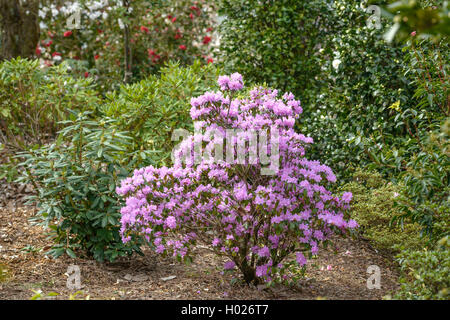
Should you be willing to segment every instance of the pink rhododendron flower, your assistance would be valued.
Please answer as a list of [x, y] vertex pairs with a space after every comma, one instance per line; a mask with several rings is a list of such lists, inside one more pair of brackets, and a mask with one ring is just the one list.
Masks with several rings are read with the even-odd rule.
[[[295, 253], [298, 266], [306, 266], [307, 260], [304, 253], [317, 255], [320, 242], [329, 240], [334, 233], [346, 233], [357, 226], [356, 221], [348, 218], [352, 194], [347, 192], [340, 198], [333, 195], [326, 187], [337, 180], [332, 169], [316, 160], [309, 160], [306, 156], [308, 146], [313, 143], [313, 139], [294, 130], [295, 122], [303, 111], [300, 103], [292, 93], [279, 94], [277, 90], [255, 87], [248, 91], [235, 93], [244, 88], [242, 75], [234, 73], [218, 77], [219, 91], [208, 91], [197, 97], [192, 97], [190, 113], [195, 129], [194, 133], [186, 137], [175, 149], [173, 166], [157, 168], [150, 166], [135, 170], [131, 176], [121, 181], [116, 193], [125, 197], [125, 204], [120, 211], [122, 216], [120, 232], [125, 243], [133, 235], [145, 235], [156, 247], [156, 252], [181, 257], [193, 255], [192, 246], [201, 243], [211, 248], [217, 255], [229, 258], [227, 266], [239, 269], [247, 282], [282, 280], [289, 265], [282, 261], [291, 253]], [[252, 162], [248, 156], [239, 160], [239, 155], [250, 155], [252, 150], [250, 143], [253, 133], [260, 135], [258, 141], [265, 135], [265, 144], [260, 144]], [[227, 157], [226, 148], [233, 151], [234, 156]], [[263, 172], [265, 168], [274, 169]], [[149, 50], [149, 56], [155, 54]]]

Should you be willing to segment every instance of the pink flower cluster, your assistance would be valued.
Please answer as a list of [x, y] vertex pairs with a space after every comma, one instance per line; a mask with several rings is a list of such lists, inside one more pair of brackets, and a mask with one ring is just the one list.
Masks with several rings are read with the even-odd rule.
[[[136, 170], [132, 176], [122, 181], [116, 192], [126, 198], [126, 204], [121, 210], [121, 232], [124, 242], [128, 241], [134, 233], [142, 235], [155, 246], [157, 253], [170, 254], [183, 258], [193, 254], [192, 247], [199, 243], [209, 245], [217, 254], [229, 258], [226, 269], [239, 268], [247, 282], [272, 281], [287, 277], [289, 263], [281, 263], [293, 253], [299, 266], [306, 266], [307, 256], [317, 254], [320, 243], [326, 241], [334, 232], [344, 232], [357, 227], [357, 223], [347, 217], [352, 194], [346, 192], [340, 199], [326, 189], [324, 185], [337, 181], [330, 167], [305, 158], [305, 149], [312, 139], [294, 131], [294, 125], [302, 110], [300, 103], [290, 92], [279, 97], [277, 91], [258, 87], [251, 90], [246, 98], [233, 98], [235, 91], [243, 89], [242, 75], [235, 73], [230, 76], [221, 76], [218, 80], [221, 91], [207, 93], [191, 100], [191, 118], [199, 122], [205, 133], [191, 135], [180, 145], [193, 146], [199, 139], [201, 148], [213, 150], [218, 141], [210, 137], [209, 130], [224, 132], [229, 129], [256, 130], [278, 130], [279, 143], [279, 169], [272, 175], [261, 175], [262, 162], [244, 164], [231, 161], [212, 162], [206, 159], [184, 163], [175, 160], [173, 167], [155, 168], [151, 166]], [[196, 156], [188, 149], [180, 148], [176, 154], [191, 157]], [[267, 148], [269, 154], [274, 148], [270, 141]]]

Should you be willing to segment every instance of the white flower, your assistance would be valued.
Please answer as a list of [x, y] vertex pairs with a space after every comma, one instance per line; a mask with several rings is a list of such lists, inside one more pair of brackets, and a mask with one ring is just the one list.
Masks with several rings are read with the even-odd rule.
[[341, 65], [341, 60], [339, 59], [334, 59], [332, 63], [333, 68], [336, 70], [338, 70], [340, 63]]
[[45, 11], [41, 9], [39, 9], [38, 14], [39, 17], [41, 18], [45, 18], [46, 16], [46, 11]]
[[124, 25], [121, 19], [119, 17], [118, 21], [120, 29], [124, 29]]

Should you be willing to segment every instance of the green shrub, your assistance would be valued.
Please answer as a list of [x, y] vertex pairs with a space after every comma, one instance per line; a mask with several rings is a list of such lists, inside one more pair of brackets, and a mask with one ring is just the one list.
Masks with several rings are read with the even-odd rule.
[[329, 19], [332, 13], [331, 1], [315, 0], [309, 1], [287, 0], [268, 1], [250, 0], [220, 0], [219, 5], [219, 14], [225, 18], [220, 25], [220, 57], [229, 73], [240, 72], [248, 82], [265, 83], [281, 92], [291, 91], [305, 103], [307, 99], [305, 95], [305, 89], [320, 85], [315, 77], [321, 72], [321, 66], [318, 62], [316, 52], [323, 44], [324, 36], [329, 32], [334, 21]]
[[135, 166], [140, 165], [142, 160], [141, 153], [149, 154], [145, 151], [131, 152], [131, 137], [113, 127], [114, 120], [106, 118], [98, 121], [90, 120], [90, 112], [74, 113], [74, 119], [63, 121], [64, 127], [55, 143], [18, 155], [26, 160], [19, 165], [25, 170], [19, 181], [33, 184], [38, 192], [37, 196], [32, 196], [30, 201], [37, 204], [39, 209], [36, 217], [44, 226], [48, 226], [52, 231], [55, 244], [49, 253], [56, 257], [64, 253], [74, 258], [76, 249], [82, 249], [89, 255], [100, 261], [113, 260], [119, 256], [140, 252], [139, 246], [140, 242], [137, 238], [127, 244], [123, 244], [119, 232], [121, 203], [115, 195], [116, 183], [129, 174]]
[[[377, 155], [380, 145], [389, 144], [393, 137], [404, 134], [406, 129], [397, 127], [395, 122], [390, 120], [396, 113], [388, 107], [397, 101], [405, 103], [414, 93], [403, 73], [403, 55], [401, 45], [397, 44], [390, 45], [382, 37], [391, 21], [381, 16], [381, 29], [367, 27], [367, 21], [372, 14], [366, 12], [367, 4], [358, 0], [332, 1], [298, 1], [286, 0], [274, 2], [223, 0], [219, 6], [226, 17], [221, 27], [222, 32], [221, 47], [227, 60], [225, 64], [228, 69], [241, 72], [247, 79], [292, 92], [301, 99], [304, 113], [298, 124], [300, 131], [312, 137], [315, 143], [310, 151], [315, 159], [324, 159], [340, 178], [351, 179], [352, 167], [362, 167], [380, 160]], [[389, 174], [398, 168], [382, 167]]]
[[0, 63], [0, 143], [4, 145], [6, 150], [11, 153], [17, 150], [25, 150], [31, 145], [36, 144], [40, 145], [54, 137], [59, 127], [57, 122], [66, 119], [67, 114], [66, 109], [83, 110], [94, 110], [99, 102], [96, 91], [92, 89], [91, 79], [75, 79], [68, 75], [68, 66], [64, 64], [49, 68], [41, 68], [38, 60], [29, 60], [18, 58]]
[[189, 98], [200, 95], [207, 91], [216, 88], [216, 80], [220, 71], [211, 64], [204, 66], [198, 61], [188, 67], [180, 67], [178, 63], [169, 63], [161, 69], [161, 75], [153, 75], [135, 84], [121, 86], [119, 90], [107, 95], [106, 102], [101, 108], [101, 112], [106, 116], [117, 119], [116, 125], [123, 130], [130, 132], [134, 149], [151, 150], [155, 151], [150, 159], [159, 165], [169, 165], [172, 148], [177, 142], [172, 141], [172, 134], [175, 129], [182, 129], [193, 130], [193, 124], [189, 114], [191, 106]]
[[[406, 188], [405, 197], [399, 201], [399, 206], [404, 213], [402, 219], [408, 218], [423, 225], [423, 231], [428, 237], [432, 244], [444, 236], [450, 234], [450, 155], [449, 151], [450, 119], [450, 103], [449, 96], [450, 82], [448, 77], [449, 67], [445, 61], [449, 61], [450, 57], [449, 43], [444, 41], [435, 43], [425, 40], [417, 43], [411, 41], [407, 47], [411, 67], [407, 70], [413, 75], [414, 83], [417, 87], [413, 101], [414, 107], [406, 110], [400, 115], [398, 122], [407, 127], [408, 135], [397, 140], [399, 144], [398, 152], [393, 156], [394, 161], [402, 165], [403, 170], [400, 176]], [[385, 154], [390, 151], [382, 150]]]
[[401, 285], [400, 289], [394, 295], [394, 299], [445, 300], [450, 299], [450, 250], [449, 239], [446, 237], [441, 240], [443, 247], [430, 251], [416, 251], [408, 250], [401, 253], [397, 256], [397, 261], [399, 262], [402, 274], [400, 279]]
[[365, 171], [357, 170], [353, 177], [354, 181], [341, 186], [342, 190], [353, 192], [352, 213], [352, 218], [358, 222], [362, 236], [372, 241], [375, 247], [390, 252], [395, 252], [406, 249], [416, 249], [423, 248], [425, 242], [420, 235], [420, 227], [417, 223], [390, 224], [393, 218], [400, 215], [401, 211], [395, 206], [395, 199], [400, 196], [402, 189], [400, 186], [387, 182], [379, 173], [373, 173]]

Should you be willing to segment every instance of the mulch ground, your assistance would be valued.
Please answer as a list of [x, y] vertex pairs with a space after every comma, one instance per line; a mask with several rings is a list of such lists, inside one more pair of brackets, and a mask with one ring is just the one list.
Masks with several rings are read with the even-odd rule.
[[[55, 292], [61, 294], [55, 299], [66, 299], [77, 290], [67, 289], [67, 273], [69, 265], [78, 265], [81, 271], [82, 293], [76, 298], [105, 299], [249, 299], [381, 299], [397, 288], [398, 273], [392, 259], [377, 252], [366, 241], [339, 238], [334, 241], [337, 249], [321, 249], [318, 257], [309, 261], [306, 277], [299, 286], [291, 287], [279, 285], [270, 289], [250, 287], [238, 282], [232, 281], [233, 275], [220, 273], [224, 260], [215, 256], [202, 246], [196, 248], [198, 254], [193, 264], [187, 266], [168, 258], [162, 258], [147, 250], [144, 257], [138, 255], [113, 263], [101, 263], [86, 259], [73, 259], [66, 256], [55, 259], [45, 255], [51, 244], [42, 228], [33, 224], [28, 220], [34, 215], [35, 209], [20, 204], [16, 207], [14, 202], [0, 208], [0, 299], [30, 299], [38, 289], [44, 294]], [[381, 268], [381, 289], [367, 289], [367, 267], [375, 264]]]

